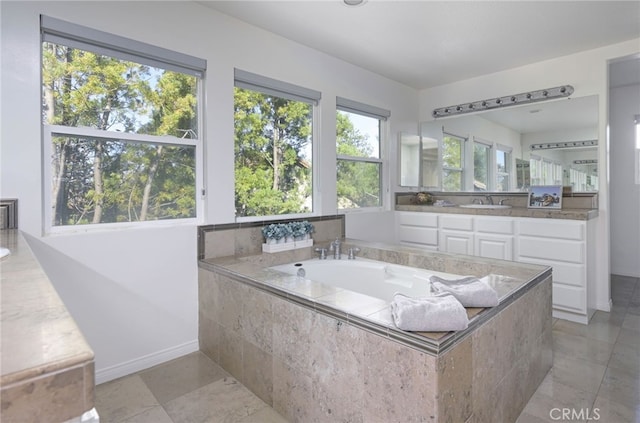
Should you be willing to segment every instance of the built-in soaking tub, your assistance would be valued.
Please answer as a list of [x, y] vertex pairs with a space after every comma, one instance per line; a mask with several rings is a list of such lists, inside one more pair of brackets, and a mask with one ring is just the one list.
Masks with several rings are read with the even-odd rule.
[[461, 278], [461, 275], [416, 268], [363, 258], [349, 259], [344, 255], [338, 260], [331, 258], [321, 260], [317, 258], [270, 267], [271, 269], [293, 275], [302, 277], [338, 288], [374, 297], [390, 303], [394, 294], [398, 292], [411, 297], [422, 297], [430, 294], [431, 290], [429, 280], [431, 276], [438, 276], [449, 279]]
[[[358, 246], [362, 251], [356, 260], [316, 259], [311, 248], [292, 252], [241, 257], [229, 257], [201, 260], [199, 274], [200, 345], [202, 350], [289, 421], [427, 421], [431, 422], [514, 421], [551, 367], [551, 271], [548, 267], [472, 257], [435, 253], [413, 248], [347, 241], [347, 245]], [[429, 289], [428, 279], [432, 274], [451, 278], [467, 275], [483, 277], [499, 292], [500, 304], [492, 309], [467, 309], [470, 320], [469, 328], [463, 331], [443, 333], [417, 333], [401, 331], [395, 327], [389, 309], [390, 296], [397, 291], [414, 296], [424, 295]], [[304, 269], [304, 277], [297, 275], [300, 268]]]

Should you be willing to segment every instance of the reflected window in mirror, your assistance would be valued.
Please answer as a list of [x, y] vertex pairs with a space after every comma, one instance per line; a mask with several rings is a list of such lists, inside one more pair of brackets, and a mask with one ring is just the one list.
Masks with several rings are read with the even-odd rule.
[[474, 137], [473, 147], [474, 159], [474, 191], [486, 191], [491, 189], [489, 181], [490, 181], [491, 155], [492, 145], [484, 142]]
[[464, 191], [464, 148], [467, 138], [462, 137], [444, 132], [443, 137], [442, 164], [443, 162], [443, 191]]
[[512, 148], [504, 146], [497, 145], [496, 150], [496, 184], [495, 191], [505, 192], [510, 191], [511, 187], [510, 183], [512, 171], [512, 162], [511, 158], [512, 154]]

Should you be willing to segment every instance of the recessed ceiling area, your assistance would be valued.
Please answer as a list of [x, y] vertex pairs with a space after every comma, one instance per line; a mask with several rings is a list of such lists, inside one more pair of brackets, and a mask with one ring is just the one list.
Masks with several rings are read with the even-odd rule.
[[640, 37], [640, 1], [407, 1], [369, 0], [355, 7], [348, 6], [341, 0], [303, 1], [266, 1], [197, 1], [202, 5], [374, 72], [417, 89], [429, 88], [629, 40]]

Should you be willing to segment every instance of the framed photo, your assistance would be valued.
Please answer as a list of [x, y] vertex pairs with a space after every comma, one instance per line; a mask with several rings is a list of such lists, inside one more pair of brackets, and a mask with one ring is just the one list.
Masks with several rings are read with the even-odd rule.
[[529, 190], [528, 201], [528, 208], [560, 209], [562, 205], [562, 197], [563, 189], [562, 185], [532, 185]]

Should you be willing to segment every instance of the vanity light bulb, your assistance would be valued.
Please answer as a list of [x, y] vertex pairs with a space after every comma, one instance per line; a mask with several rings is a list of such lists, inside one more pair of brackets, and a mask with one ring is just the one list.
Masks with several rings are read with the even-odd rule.
[[502, 102], [502, 100], [500, 99], [496, 99], [496, 104], [501, 104]]
[[517, 100], [515, 96], [512, 96], [511, 99], [512, 102], [516, 102]]
[[462, 107], [461, 106], [457, 106], [456, 109], [457, 111], [461, 111], [462, 109]]

